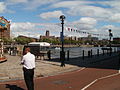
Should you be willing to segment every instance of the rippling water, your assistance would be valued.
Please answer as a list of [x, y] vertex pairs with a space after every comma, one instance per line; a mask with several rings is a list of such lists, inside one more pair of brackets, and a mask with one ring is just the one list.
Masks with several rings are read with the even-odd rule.
[[[97, 53], [98, 48], [99, 50], [99, 54], [103, 53], [102, 52], [101, 48], [103, 47], [75, 47], [71, 48], [64, 48], [64, 52], [65, 51], [67, 57], [67, 53], [68, 49], [69, 51], [70, 56], [69, 54], [70, 58], [77, 57], [81, 57], [83, 54], [83, 49], [84, 51], [84, 55], [87, 56], [88, 55], [88, 51], [92, 50], [92, 55], [98, 54]], [[60, 58], [60, 53], [61, 49], [57, 49], [53, 48], [54, 49], [50, 49], [52, 54], [50, 55], [54, 58]], [[116, 48], [113, 48], [113, 52], [115, 49]]]

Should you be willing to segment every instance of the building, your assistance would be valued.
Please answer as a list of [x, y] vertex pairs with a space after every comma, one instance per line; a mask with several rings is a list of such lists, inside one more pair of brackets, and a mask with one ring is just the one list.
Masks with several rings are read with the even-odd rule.
[[46, 37], [50, 37], [48, 36], [50, 35], [48, 29], [46, 32]]
[[90, 35], [87, 36], [89, 37], [83, 37], [79, 38], [79, 40], [86, 41], [98, 41], [98, 37], [93, 37]]
[[10, 21], [9, 21], [2, 16], [1, 18], [0, 16], [0, 38], [10, 38]]
[[118, 37], [114, 38], [113, 37], [113, 41], [118, 42], [120, 42], [120, 38]]
[[114, 38], [113, 37], [113, 41], [117, 41], [120, 42], [120, 38], [118, 37]]
[[47, 39], [55, 39], [55, 36], [50, 36], [50, 34], [48, 30], [46, 30], [45, 36], [40, 35], [42, 36], [40, 36], [40, 40]]

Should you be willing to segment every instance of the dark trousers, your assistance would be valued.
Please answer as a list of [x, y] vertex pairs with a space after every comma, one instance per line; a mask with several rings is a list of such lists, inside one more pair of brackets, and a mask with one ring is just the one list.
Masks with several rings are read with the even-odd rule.
[[29, 90], [34, 90], [34, 79], [33, 81], [34, 73], [34, 69], [29, 69], [23, 68], [24, 74], [24, 78], [26, 85], [28, 89]]

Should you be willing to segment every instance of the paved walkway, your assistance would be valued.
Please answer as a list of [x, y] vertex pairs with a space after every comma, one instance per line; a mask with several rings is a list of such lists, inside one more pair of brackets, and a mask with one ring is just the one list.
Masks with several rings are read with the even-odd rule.
[[[113, 56], [101, 56], [97, 57], [95, 56], [92, 58], [87, 58], [84, 60], [83, 60], [80, 58], [74, 59], [70, 59], [70, 61], [66, 61], [66, 67], [60, 67], [60, 63], [56, 61], [58, 61], [59, 60], [53, 61], [39, 61], [39, 59], [36, 63], [36, 70], [37, 68], [35, 75], [35, 90], [120, 90], [120, 85], [119, 87], [120, 79], [120, 74], [118, 73], [119, 63], [118, 65], [119, 61], [118, 55], [117, 57], [115, 53]], [[16, 75], [21, 75], [21, 77], [19, 77], [19, 79], [21, 79], [22, 76], [22, 72], [21, 70], [22, 66], [19, 66], [19, 63], [20, 59], [19, 57], [9, 56], [7, 57], [10, 57], [8, 61], [4, 63], [0, 63], [2, 64], [0, 71], [1, 74], [3, 74], [3, 72], [6, 72], [7, 77], [11, 77], [13, 74], [17, 73]], [[26, 88], [25, 84], [23, 80], [18, 80], [14, 80], [14, 78], [9, 78], [5, 80], [11, 80], [9, 81], [4, 81], [3, 83], [1, 79], [0, 86], [0, 90], [26, 90]], [[10, 58], [16, 58], [13, 62], [11, 60]], [[9, 67], [5, 66], [4, 67], [5, 63], [8, 63], [5, 65], [8, 65]], [[40, 77], [41, 74], [45, 76], [44, 77]], [[9, 76], [8, 73], [11, 73]], [[14, 66], [15, 64], [17, 66]], [[15, 70], [12, 69], [16, 68], [15, 69]], [[12, 66], [10, 67], [11, 64]], [[18, 57], [19, 59], [17, 59]], [[16, 63], [15, 61], [16, 59]], [[8, 69], [5, 69], [6, 68]], [[2, 70], [3, 69], [5, 70]], [[14, 71], [11, 71], [12, 70]], [[18, 79], [18, 76], [17, 78]]]
[[[0, 82], [4, 81], [15, 80], [23, 79], [23, 76], [22, 65], [20, 65], [21, 57], [19, 56], [14, 56], [6, 55], [6, 56], [8, 60], [6, 62], [0, 63]], [[35, 77], [40, 77], [41, 75], [44, 76], [57, 75], [55, 74], [63, 73], [67, 71], [75, 70], [80, 68], [80, 67], [73, 65], [66, 64], [66, 67], [60, 67], [60, 63], [56, 62], [51, 62], [43, 60], [36, 60], [36, 66], [35, 73]]]

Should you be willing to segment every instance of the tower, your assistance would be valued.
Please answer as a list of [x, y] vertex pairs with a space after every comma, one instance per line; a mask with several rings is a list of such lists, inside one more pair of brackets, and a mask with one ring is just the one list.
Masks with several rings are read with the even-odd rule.
[[46, 33], [46, 37], [49, 37], [49, 31], [47, 29]]

